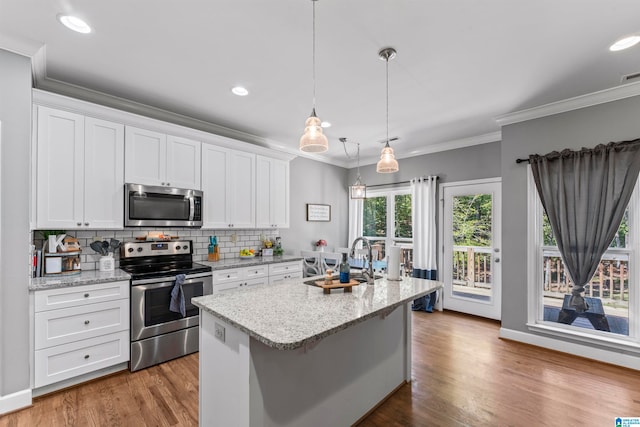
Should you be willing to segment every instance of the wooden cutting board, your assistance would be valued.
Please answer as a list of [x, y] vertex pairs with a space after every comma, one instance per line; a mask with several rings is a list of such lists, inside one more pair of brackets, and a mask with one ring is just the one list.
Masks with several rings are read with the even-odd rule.
[[315, 282], [316, 286], [323, 288], [323, 294], [330, 294], [332, 289], [337, 289], [344, 288], [344, 292], [352, 292], [352, 287], [361, 284], [356, 280], [352, 279], [347, 283], [340, 283], [339, 279], [333, 279], [331, 284], [326, 284], [324, 280], [320, 280]]

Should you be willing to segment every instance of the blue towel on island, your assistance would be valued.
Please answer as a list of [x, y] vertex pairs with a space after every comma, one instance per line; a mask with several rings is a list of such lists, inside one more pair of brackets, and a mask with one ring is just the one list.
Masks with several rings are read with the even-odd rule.
[[184, 317], [186, 316], [185, 301], [184, 290], [183, 292], [182, 285], [187, 277], [183, 274], [177, 274], [174, 286], [171, 292], [171, 299], [170, 303], [169, 310], [173, 312], [180, 313]]

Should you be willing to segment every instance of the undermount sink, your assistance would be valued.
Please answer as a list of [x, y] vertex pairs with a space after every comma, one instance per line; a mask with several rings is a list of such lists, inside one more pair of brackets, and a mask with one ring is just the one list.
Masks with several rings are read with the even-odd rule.
[[[368, 280], [360, 273], [355, 273], [357, 274], [351, 274], [349, 278], [357, 281], [361, 283], [364, 283]], [[323, 278], [316, 278], [318, 279], [308, 280], [303, 282], [304, 284], [313, 286], [317, 286], [315, 282], [323, 280], [321, 279]], [[384, 277], [381, 275], [376, 274], [375, 276], [374, 274], [374, 280], [379, 279]], [[339, 279], [339, 275], [334, 275], [333, 274], [332, 279], [333, 280]]]

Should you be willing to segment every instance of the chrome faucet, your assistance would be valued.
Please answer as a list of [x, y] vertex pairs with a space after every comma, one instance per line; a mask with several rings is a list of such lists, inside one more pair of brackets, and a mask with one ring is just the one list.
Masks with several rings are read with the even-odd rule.
[[367, 280], [367, 284], [374, 285], [374, 276], [372, 254], [372, 246], [370, 242], [367, 238], [363, 237], [359, 237], [354, 240], [350, 252], [350, 258], [355, 258], [355, 252], [356, 246], [359, 241], [362, 241], [363, 245], [368, 248], [368, 269], [363, 271], [363, 276], [365, 276]]

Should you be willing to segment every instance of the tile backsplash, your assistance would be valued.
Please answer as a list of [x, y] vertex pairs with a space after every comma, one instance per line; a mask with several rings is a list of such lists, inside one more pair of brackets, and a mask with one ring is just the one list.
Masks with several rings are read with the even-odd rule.
[[[123, 242], [133, 241], [136, 237], [145, 236], [150, 232], [157, 232], [193, 241], [193, 259], [197, 262], [207, 260], [209, 240], [209, 236], [217, 236], [221, 259], [237, 258], [241, 248], [258, 249], [262, 248], [261, 236], [267, 239], [274, 240], [279, 234], [277, 229], [226, 230], [207, 230], [183, 228], [169, 229], [141, 228], [130, 228], [123, 230], [71, 230], [67, 234], [78, 239], [81, 246], [81, 270], [99, 270], [99, 256], [89, 245], [95, 240], [108, 240], [113, 238]], [[42, 249], [44, 242], [42, 234], [38, 231], [34, 231], [32, 237], [36, 249]], [[119, 266], [119, 251], [115, 256], [117, 269]]]

